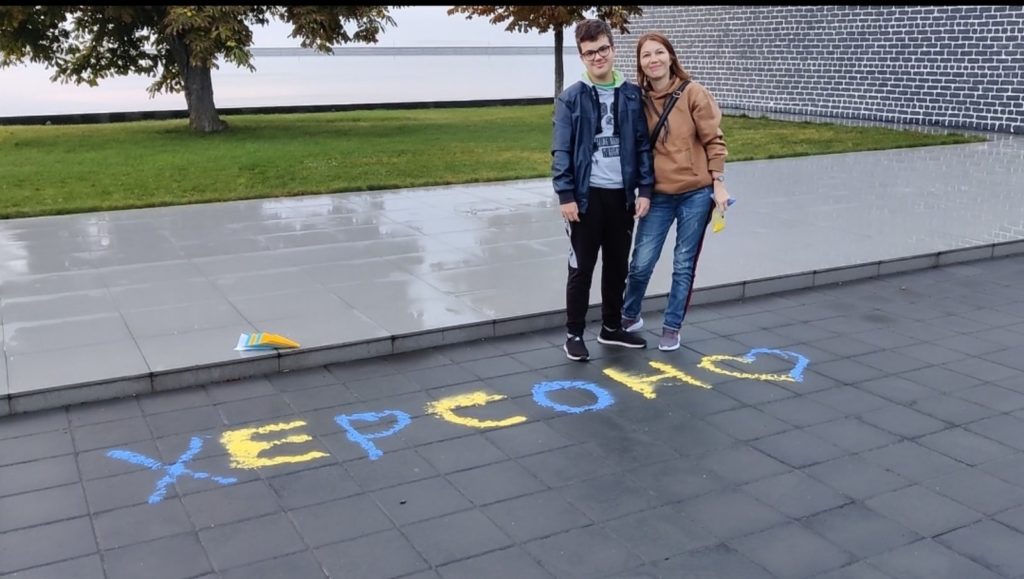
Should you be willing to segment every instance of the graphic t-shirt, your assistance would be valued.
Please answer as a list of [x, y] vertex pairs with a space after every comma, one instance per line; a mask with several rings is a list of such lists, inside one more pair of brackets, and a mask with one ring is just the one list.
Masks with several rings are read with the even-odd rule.
[[614, 87], [605, 88], [595, 84], [598, 93], [600, 105], [600, 129], [595, 136], [590, 181], [590, 186], [613, 189], [623, 188], [623, 184], [620, 159], [619, 135], [615, 132], [613, 108], [614, 104]]

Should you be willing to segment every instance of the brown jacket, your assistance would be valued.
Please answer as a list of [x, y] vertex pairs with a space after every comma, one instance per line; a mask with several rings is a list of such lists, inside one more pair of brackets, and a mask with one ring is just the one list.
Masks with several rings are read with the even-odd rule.
[[[713, 97], [707, 89], [695, 81], [691, 81], [676, 102], [656, 143], [652, 143], [654, 154], [655, 192], [669, 194], [686, 193], [712, 184], [711, 170], [723, 172], [727, 150], [723, 134], [720, 128], [721, 112]], [[680, 82], [674, 78], [668, 89], [659, 92], [652, 90], [645, 91], [645, 108], [649, 130], [653, 130], [659, 119], [667, 99]]]

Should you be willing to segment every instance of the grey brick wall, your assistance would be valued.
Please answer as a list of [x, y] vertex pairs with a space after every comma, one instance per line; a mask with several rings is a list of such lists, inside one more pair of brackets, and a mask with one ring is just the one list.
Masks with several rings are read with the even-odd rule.
[[813, 115], [1024, 134], [1024, 6], [644, 6], [644, 15], [632, 21], [629, 35], [616, 36], [617, 67], [634, 81], [636, 68], [635, 45], [640, 34], [659, 30], [671, 40], [685, 68], [712, 91], [722, 108]]

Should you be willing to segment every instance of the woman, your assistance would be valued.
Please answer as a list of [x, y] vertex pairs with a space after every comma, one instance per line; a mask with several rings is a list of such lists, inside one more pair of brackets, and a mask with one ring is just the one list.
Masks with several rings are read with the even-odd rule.
[[[640, 38], [637, 45], [638, 83], [643, 90], [648, 127], [657, 134], [652, 136], [655, 176], [654, 191], [648, 211], [638, 211], [639, 219], [622, 312], [622, 327], [633, 332], [642, 329], [641, 302], [671, 226], [676, 222], [676, 242], [674, 252], [672, 282], [659, 347], [663, 352], [679, 349], [679, 334], [690, 299], [695, 268], [712, 210], [725, 212], [730, 198], [724, 183], [724, 161], [728, 152], [720, 129], [721, 113], [717, 104], [706, 88], [690, 79], [690, 75], [683, 69], [670, 42], [660, 33], [647, 33]], [[665, 120], [659, 123], [668, 106]]]

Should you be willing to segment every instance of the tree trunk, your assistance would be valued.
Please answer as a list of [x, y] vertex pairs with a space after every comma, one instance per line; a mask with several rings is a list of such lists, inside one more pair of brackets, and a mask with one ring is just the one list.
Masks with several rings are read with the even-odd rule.
[[180, 38], [175, 38], [170, 41], [171, 50], [177, 64], [183, 83], [184, 91], [189, 117], [189, 126], [192, 131], [199, 133], [211, 133], [220, 132], [227, 129], [228, 124], [220, 119], [214, 104], [211, 71], [210, 67], [193, 65], [190, 61], [188, 45]]
[[185, 93], [191, 97], [187, 99], [189, 114], [189, 126], [194, 132], [207, 133], [219, 132], [227, 129], [227, 123], [220, 119], [214, 101], [211, 74], [211, 69], [206, 67], [189, 66], [190, 70], [185, 78]]
[[562, 26], [555, 26], [554, 31], [555, 69], [555, 93], [554, 95], [556, 100], [563, 90], [564, 72], [563, 58], [564, 48], [564, 32]]

